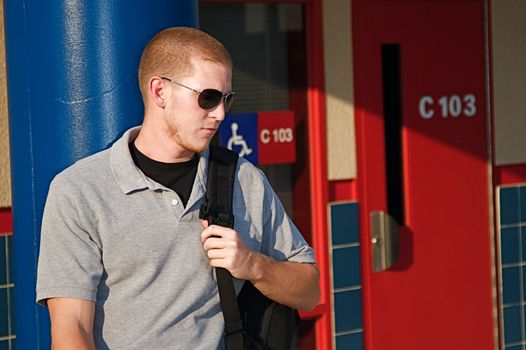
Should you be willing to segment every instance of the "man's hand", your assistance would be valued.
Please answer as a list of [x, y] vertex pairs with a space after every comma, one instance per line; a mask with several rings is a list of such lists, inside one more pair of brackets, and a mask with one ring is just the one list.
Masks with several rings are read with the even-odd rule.
[[208, 226], [207, 221], [201, 221], [205, 229], [201, 235], [201, 242], [212, 267], [219, 267], [227, 269], [235, 278], [246, 280], [251, 280], [255, 278], [253, 269], [254, 263], [254, 257], [257, 253], [248, 248], [239, 234], [233, 229], [215, 225]]
[[203, 221], [204, 230], [201, 235], [201, 242], [212, 267], [221, 267], [227, 269], [235, 278], [248, 280], [265, 295], [276, 302], [298, 309], [309, 310], [316, 306], [320, 297], [319, 280], [319, 271], [315, 264], [281, 261], [276, 261], [247, 247], [242, 238], [235, 230], [215, 225], [208, 226], [207, 222]]

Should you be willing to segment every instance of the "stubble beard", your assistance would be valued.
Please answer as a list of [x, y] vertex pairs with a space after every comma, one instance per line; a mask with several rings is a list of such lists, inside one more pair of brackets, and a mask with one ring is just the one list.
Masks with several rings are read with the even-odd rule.
[[181, 131], [179, 126], [172, 122], [167, 122], [165, 126], [165, 131], [169, 138], [182, 148], [193, 153], [200, 153], [204, 151], [208, 146], [209, 142], [206, 143], [206, 145], [200, 147], [185, 140], [184, 136], [181, 135]]

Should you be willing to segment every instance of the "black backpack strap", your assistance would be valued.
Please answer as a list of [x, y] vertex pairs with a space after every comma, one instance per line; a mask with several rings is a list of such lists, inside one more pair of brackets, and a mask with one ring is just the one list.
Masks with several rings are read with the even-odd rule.
[[[233, 189], [235, 174], [238, 158], [238, 154], [226, 148], [211, 145], [208, 163], [207, 190], [205, 201], [201, 207], [199, 217], [208, 220], [208, 223], [222, 226], [232, 228], [234, 227], [234, 220], [232, 204], [233, 200]], [[226, 334], [225, 338], [226, 342], [226, 349], [231, 350], [243, 350], [243, 325], [241, 319], [232, 278], [230, 272], [223, 268], [216, 268], [216, 274], [220, 299], [220, 303], [223, 313]]]
[[211, 145], [209, 150], [208, 171], [206, 194], [205, 201], [200, 209], [200, 218], [208, 220], [210, 224], [214, 224], [230, 228], [234, 228], [234, 219], [232, 205], [233, 191], [233, 187], [238, 157], [238, 154], [226, 148]]

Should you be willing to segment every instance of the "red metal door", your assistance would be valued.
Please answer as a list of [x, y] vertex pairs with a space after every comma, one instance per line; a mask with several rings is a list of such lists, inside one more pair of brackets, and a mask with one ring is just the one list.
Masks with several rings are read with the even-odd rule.
[[[484, 56], [484, 20], [483, 1], [376, 1], [354, 0], [353, 5], [353, 33], [355, 60], [355, 95], [359, 157], [358, 180], [362, 223], [364, 298], [364, 326], [366, 349], [384, 350], [494, 349], [494, 334], [490, 222], [489, 175]], [[371, 212], [377, 210], [391, 213], [400, 223], [400, 257], [392, 269], [373, 273], [371, 265]]]

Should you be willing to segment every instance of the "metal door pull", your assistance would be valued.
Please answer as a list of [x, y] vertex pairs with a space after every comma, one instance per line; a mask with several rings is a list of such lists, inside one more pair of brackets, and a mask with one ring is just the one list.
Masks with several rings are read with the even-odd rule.
[[371, 214], [371, 245], [373, 262], [372, 263], [373, 271], [376, 272], [384, 271], [392, 267], [395, 263], [399, 256], [399, 226], [395, 219], [388, 214], [382, 211], [373, 211]]

